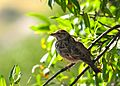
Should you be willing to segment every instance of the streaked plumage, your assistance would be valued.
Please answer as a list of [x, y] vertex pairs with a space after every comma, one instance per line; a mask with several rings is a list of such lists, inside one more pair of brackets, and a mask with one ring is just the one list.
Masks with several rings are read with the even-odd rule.
[[81, 42], [75, 41], [73, 37], [67, 32], [64, 30], [60, 30], [56, 32], [51, 34], [51, 36], [52, 36], [56, 37], [57, 41], [55, 45], [57, 52], [64, 58], [70, 61], [71, 62], [76, 62], [80, 60], [81, 60], [88, 64], [94, 71], [96, 73], [100, 72], [100, 71], [94, 64], [90, 57], [91, 55], [89, 51], [88, 49], [87, 51], [87, 47], [86, 49], [83, 44]]

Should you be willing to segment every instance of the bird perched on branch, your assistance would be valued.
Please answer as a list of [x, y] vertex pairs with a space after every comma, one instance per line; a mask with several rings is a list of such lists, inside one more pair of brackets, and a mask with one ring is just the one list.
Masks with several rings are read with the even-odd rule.
[[57, 32], [50, 34], [50, 35], [55, 37], [57, 40], [56, 44], [55, 45], [57, 52], [64, 58], [73, 63], [75, 63], [79, 61], [80, 60], [81, 60], [86, 63], [92, 68], [95, 73], [97, 73], [101, 71], [95, 66], [93, 61], [92, 61], [90, 57], [91, 55], [89, 51], [82, 43], [75, 40], [67, 31], [63, 30], [58, 30]]

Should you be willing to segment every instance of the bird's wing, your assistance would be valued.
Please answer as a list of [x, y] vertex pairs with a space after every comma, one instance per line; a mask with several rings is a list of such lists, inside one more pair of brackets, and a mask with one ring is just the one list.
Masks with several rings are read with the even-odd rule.
[[84, 55], [91, 56], [91, 54], [89, 50], [80, 42], [76, 42], [76, 46], [80, 52], [84, 54]]
[[77, 42], [74, 44], [74, 48], [72, 48], [73, 52], [72, 50], [73, 53], [71, 53], [72, 56], [78, 59], [80, 59], [85, 62], [89, 64], [89, 62], [91, 62], [92, 61], [90, 57], [91, 55], [89, 51], [88, 49], [87, 51], [87, 49], [81, 42]]

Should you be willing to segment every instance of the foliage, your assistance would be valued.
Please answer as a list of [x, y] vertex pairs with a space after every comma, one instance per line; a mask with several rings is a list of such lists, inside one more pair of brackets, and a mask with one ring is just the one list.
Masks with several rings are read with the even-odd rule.
[[[82, 42], [86, 47], [90, 46], [93, 42], [95, 40], [103, 33], [107, 30], [116, 25], [120, 23], [120, 1], [118, 0], [48, 0], [48, 4], [51, 9], [55, 8], [54, 7], [54, 3], [61, 7], [64, 13], [60, 16], [52, 15], [54, 16], [49, 17], [49, 18], [40, 14], [35, 13], [31, 13], [28, 15], [36, 17], [39, 20], [43, 22], [43, 23], [37, 25], [31, 26], [31, 29], [35, 31], [37, 33], [43, 33], [48, 34], [54, 32], [59, 29], [63, 29], [67, 31], [72, 35], [73, 35], [75, 39]], [[113, 44], [109, 47], [107, 46], [117, 33], [119, 30], [115, 28], [116, 29], [109, 32], [109, 33], [104, 36], [98, 41], [94, 45], [91, 49], [90, 51], [92, 55], [93, 59], [102, 53], [106, 47], [107, 50], [98, 61], [96, 64], [101, 71], [98, 75], [94, 76], [94, 72], [90, 69], [83, 74], [81, 78], [76, 82], [76, 85], [80, 85], [81, 86], [87, 84], [85, 85], [90, 85], [92, 86], [96, 84], [96, 86], [100, 85], [111, 86], [119, 86], [120, 84], [120, 42], [119, 38], [116, 39]], [[52, 36], [47, 35], [42, 38], [41, 43], [42, 48], [46, 50], [47, 52], [44, 56], [40, 58], [40, 64], [33, 66], [32, 73], [37, 82], [32, 85], [39, 86], [40, 86], [49, 79], [48, 78], [54, 74], [59, 70], [68, 64], [69, 62], [63, 60], [60, 55], [58, 55], [55, 49], [55, 40]], [[67, 86], [71, 84], [74, 80], [77, 75], [81, 73], [86, 66], [83, 62], [79, 62], [73, 67], [65, 72], [60, 74], [53, 80], [48, 84], [51, 86], [58, 86], [62, 85]], [[10, 86], [14, 86], [16, 84], [20, 85], [19, 84], [21, 77], [21, 70], [19, 66], [15, 65], [11, 70], [9, 78]], [[7, 86], [5, 78], [1, 75], [0, 76], [0, 86]], [[28, 84], [29, 84], [31, 77], [30, 78], [27, 83]]]
[[[21, 78], [21, 71], [19, 66], [18, 65], [14, 65], [14, 66], [11, 71], [10, 74], [9, 78], [10, 84], [10, 86], [14, 86], [16, 84], [18, 84], [18, 86]], [[0, 86], [7, 86], [5, 78], [4, 79], [3, 75], [0, 75]]]
[[[30, 15], [35, 17], [40, 20], [44, 22], [43, 23], [36, 26], [32, 26], [31, 29], [38, 33], [43, 33], [43, 31], [48, 34], [54, 32], [59, 29], [63, 29], [67, 31], [72, 35], [78, 40], [82, 42], [87, 47], [101, 34], [105, 31], [114, 26], [120, 23], [120, 1], [118, 0], [48, 0], [48, 4], [51, 9], [52, 9], [54, 8], [54, 4], [58, 4], [65, 13], [63, 15], [59, 16], [53, 15], [54, 16], [48, 18], [39, 14], [35, 13], [31, 13]], [[113, 84], [115, 85], [113, 86], [119, 86], [120, 84], [120, 40], [118, 39], [117, 39], [108, 50], [97, 63], [98, 67], [100, 68], [102, 72], [98, 74], [99, 75], [95, 78], [93, 77], [94, 73], [91, 69], [84, 74], [79, 80], [76, 84], [81, 86], [84, 84], [90, 85], [94, 86], [96, 80], [97, 82], [96, 86], [97, 85], [102, 85], [109, 86]], [[55, 48], [55, 39], [48, 35], [47, 37], [43, 37], [41, 41], [41, 45], [47, 52], [40, 60], [40, 65], [34, 66], [33, 68], [33, 72], [34, 76], [36, 79], [36, 85], [40, 85], [42, 84], [51, 76], [58, 70], [62, 68], [69, 63], [65, 61], [56, 53]], [[65, 85], [63, 86], [68, 86], [68, 84], [72, 83], [72, 82], [79, 73], [84, 69], [86, 65], [85, 66], [83, 62], [81, 62], [77, 64], [72, 68], [66, 72], [63, 73], [58, 75], [49, 85], [56, 86]], [[101, 53], [106, 46], [112, 39], [114, 36], [118, 31], [117, 30], [113, 30], [107, 34], [93, 46], [91, 50], [91, 54], [95, 57]]]

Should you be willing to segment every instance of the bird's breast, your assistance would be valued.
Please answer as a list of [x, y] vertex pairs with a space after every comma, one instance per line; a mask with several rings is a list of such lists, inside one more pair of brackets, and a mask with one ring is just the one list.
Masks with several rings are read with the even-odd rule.
[[57, 52], [64, 58], [70, 61], [71, 62], [75, 62], [79, 60], [79, 57], [75, 57], [71, 54], [74, 54], [74, 52], [77, 52], [75, 47], [76, 46], [72, 44], [64, 41], [57, 41], [55, 45]]

